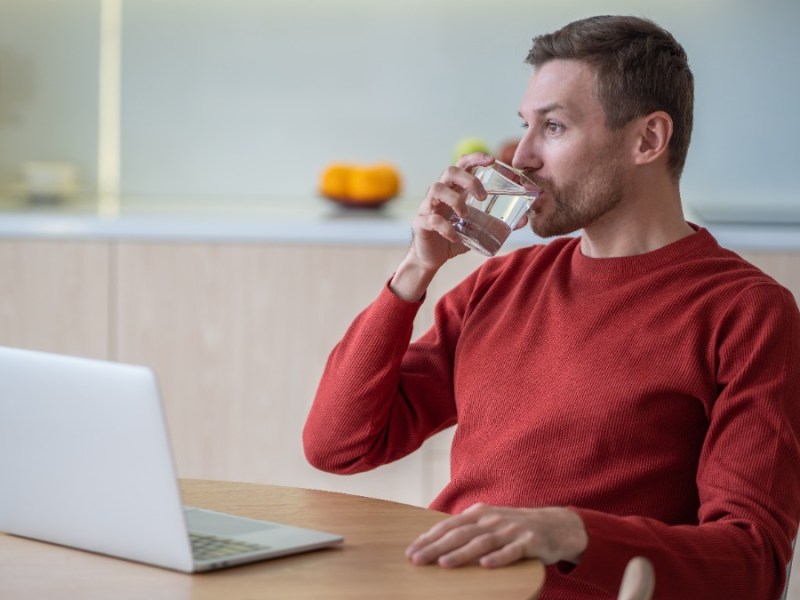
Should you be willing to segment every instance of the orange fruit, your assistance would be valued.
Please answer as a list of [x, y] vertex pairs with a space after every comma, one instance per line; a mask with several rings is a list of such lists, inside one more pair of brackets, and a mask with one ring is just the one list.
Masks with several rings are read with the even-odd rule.
[[380, 163], [372, 165], [365, 165], [341, 163], [334, 163], [324, 170], [320, 179], [320, 191], [324, 196], [336, 200], [358, 204], [375, 204], [384, 202], [394, 197], [399, 193], [401, 184], [400, 176], [396, 168], [388, 163]]
[[401, 181], [400, 176], [396, 168], [392, 165], [388, 163], [378, 163], [371, 168], [381, 180], [384, 187], [386, 196], [393, 197], [399, 193], [401, 186]]
[[349, 181], [350, 173], [352, 169], [351, 165], [341, 163], [337, 163], [329, 166], [324, 170], [321, 176], [319, 185], [321, 194], [327, 197], [335, 199], [347, 199], [348, 195]]

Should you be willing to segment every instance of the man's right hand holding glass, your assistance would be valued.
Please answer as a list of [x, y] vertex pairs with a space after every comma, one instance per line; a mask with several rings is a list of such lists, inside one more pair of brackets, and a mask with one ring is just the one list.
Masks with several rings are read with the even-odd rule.
[[408, 301], [417, 301], [421, 299], [434, 276], [446, 261], [467, 251], [467, 247], [462, 244], [449, 219], [453, 211], [459, 216], [466, 216], [466, 199], [469, 194], [483, 200], [487, 195], [480, 181], [470, 171], [473, 167], [490, 165], [495, 161], [492, 156], [482, 153], [473, 153], [461, 157], [456, 163], [445, 170], [439, 179], [430, 186], [414, 220], [412, 243], [406, 256], [398, 268], [389, 284], [390, 289], [399, 297]]

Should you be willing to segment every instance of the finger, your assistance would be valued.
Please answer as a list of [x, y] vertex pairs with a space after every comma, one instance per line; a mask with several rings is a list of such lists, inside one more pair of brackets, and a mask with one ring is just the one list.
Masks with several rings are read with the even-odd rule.
[[501, 514], [507, 511], [507, 509], [500, 507], [491, 506], [481, 502], [479, 502], [471, 505], [460, 514], [473, 519], [479, 519], [488, 517], [490, 515], [497, 514]]
[[435, 542], [450, 532], [464, 526], [476, 523], [481, 518], [481, 513], [473, 509], [479, 505], [474, 505], [460, 514], [449, 517], [436, 524], [427, 531], [418, 536], [407, 549], [406, 555], [409, 556], [420, 549], [430, 544]]
[[500, 551], [507, 546], [514, 544], [515, 540], [514, 533], [510, 528], [486, 531], [474, 537], [466, 543], [439, 557], [437, 562], [440, 566], [450, 568], [478, 562], [483, 563], [484, 556], [491, 556]]
[[434, 233], [439, 235], [448, 241], [455, 244], [460, 243], [460, 239], [455, 230], [449, 218], [436, 213], [424, 215], [418, 215], [414, 221], [414, 231], [424, 239], [426, 238], [426, 233]]
[[[449, 216], [451, 212], [455, 212], [459, 217], [465, 217], [467, 212], [466, 201], [467, 191], [458, 185], [443, 181], [439, 181], [431, 185], [425, 200], [420, 208], [420, 214], [436, 213]], [[471, 177], [468, 173], [461, 172], [468, 176]]]
[[470, 507], [461, 514], [468, 517], [477, 519], [473, 538], [455, 550], [439, 558], [438, 563], [443, 567], [457, 566], [477, 562], [479, 558], [513, 541], [514, 537], [520, 532], [518, 525], [513, 522], [509, 523], [503, 516], [503, 510], [479, 503]]
[[438, 183], [442, 184], [465, 194], [469, 194], [480, 200], [485, 199], [487, 194], [481, 182], [471, 172], [456, 166], [450, 166], [441, 175]]
[[[414, 564], [429, 564], [438, 561], [445, 555], [449, 555], [455, 551], [469, 545], [474, 538], [481, 536], [486, 533], [484, 528], [472, 524], [468, 524], [448, 532], [434, 540], [423, 545], [411, 553], [408, 557]], [[458, 559], [463, 553], [455, 552], [454, 565], [462, 563]]]
[[434, 542], [452, 530], [476, 520], [468, 518], [463, 514], [450, 517], [438, 523], [422, 534], [418, 536], [414, 542], [408, 547], [411, 549], [422, 547]]
[[[489, 562], [489, 567], [495, 560], [498, 564], [506, 564], [517, 560], [525, 554], [525, 544], [530, 540], [531, 534], [515, 520], [508, 521], [507, 516], [508, 510], [500, 507], [495, 507], [479, 503], [465, 510], [460, 516], [472, 520], [477, 519], [474, 526], [470, 531], [474, 537], [452, 551], [439, 557], [437, 562], [444, 567], [451, 567], [474, 563], [481, 562], [484, 556], [491, 555], [505, 547], [513, 544], [513, 548], [507, 552], [494, 557]], [[520, 549], [518, 540], [524, 545]]]
[[483, 519], [485, 524], [486, 517], [500, 510], [483, 503], [475, 503], [457, 515], [451, 516], [436, 524], [427, 531], [422, 534], [411, 544], [407, 550], [406, 555], [410, 555], [414, 551], [436, 541], [451, 531], [470, 524], [475, 524]]
[[497, 567], [509, 564], [531, 555], [531, 548], [534, 538], [533, 532], [515, 520], [509, 521], [502, 515], [502, 509], [493, 509], [488, 512], [484, 512], [477, 525], [485, 530], [484, 534], [478, 535], [462, 547], [441, 557], [438, 562], [442, 566], [457, 566], [474, 562], [478, 562], [484, 567]]
[[456, 166], [462, 169], [470, 169], [476, 166], [487, 166], [492, 164], [496, 161], [494, 157], [486, 153], [481, 152], [472, 153], [463, 155], [455, 162], [455, 166]]
[[515, 539], [502, 547], [481, 557], [479, 561], [480, 565], [487, 568], [495, 568], [508, 565], [518, 561], [526, 557], [527, 548], [525, 542], [519, 539]]

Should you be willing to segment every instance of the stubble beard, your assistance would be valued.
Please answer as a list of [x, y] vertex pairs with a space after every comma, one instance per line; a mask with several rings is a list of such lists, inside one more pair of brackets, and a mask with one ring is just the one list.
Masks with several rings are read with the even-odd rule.
[[561, 186], [557, 186], [546, 182], [536, 181], [550, 196], [553, 206], [548, 215], [535, 210], [531, 212], [529, 219], [531, 229], [538, 237], [545, 238], [569, 234], [585, 228], [604, 216], [620, 204], [623, 198], [624, 185], [620, 170], [616, 164], [605, 168], [598, 176], [590, 177]]

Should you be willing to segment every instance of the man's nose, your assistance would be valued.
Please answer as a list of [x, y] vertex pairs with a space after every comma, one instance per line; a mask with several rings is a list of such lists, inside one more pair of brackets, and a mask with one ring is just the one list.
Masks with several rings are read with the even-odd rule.
[[533, 140], [526, 136], [520, 142], [517, 147], [512, 160], [512, 166], [518, 169], [525, 170], [531, 170], [535, 171], [541, 169], [543, 164], [540, 154], [536, 148]]

